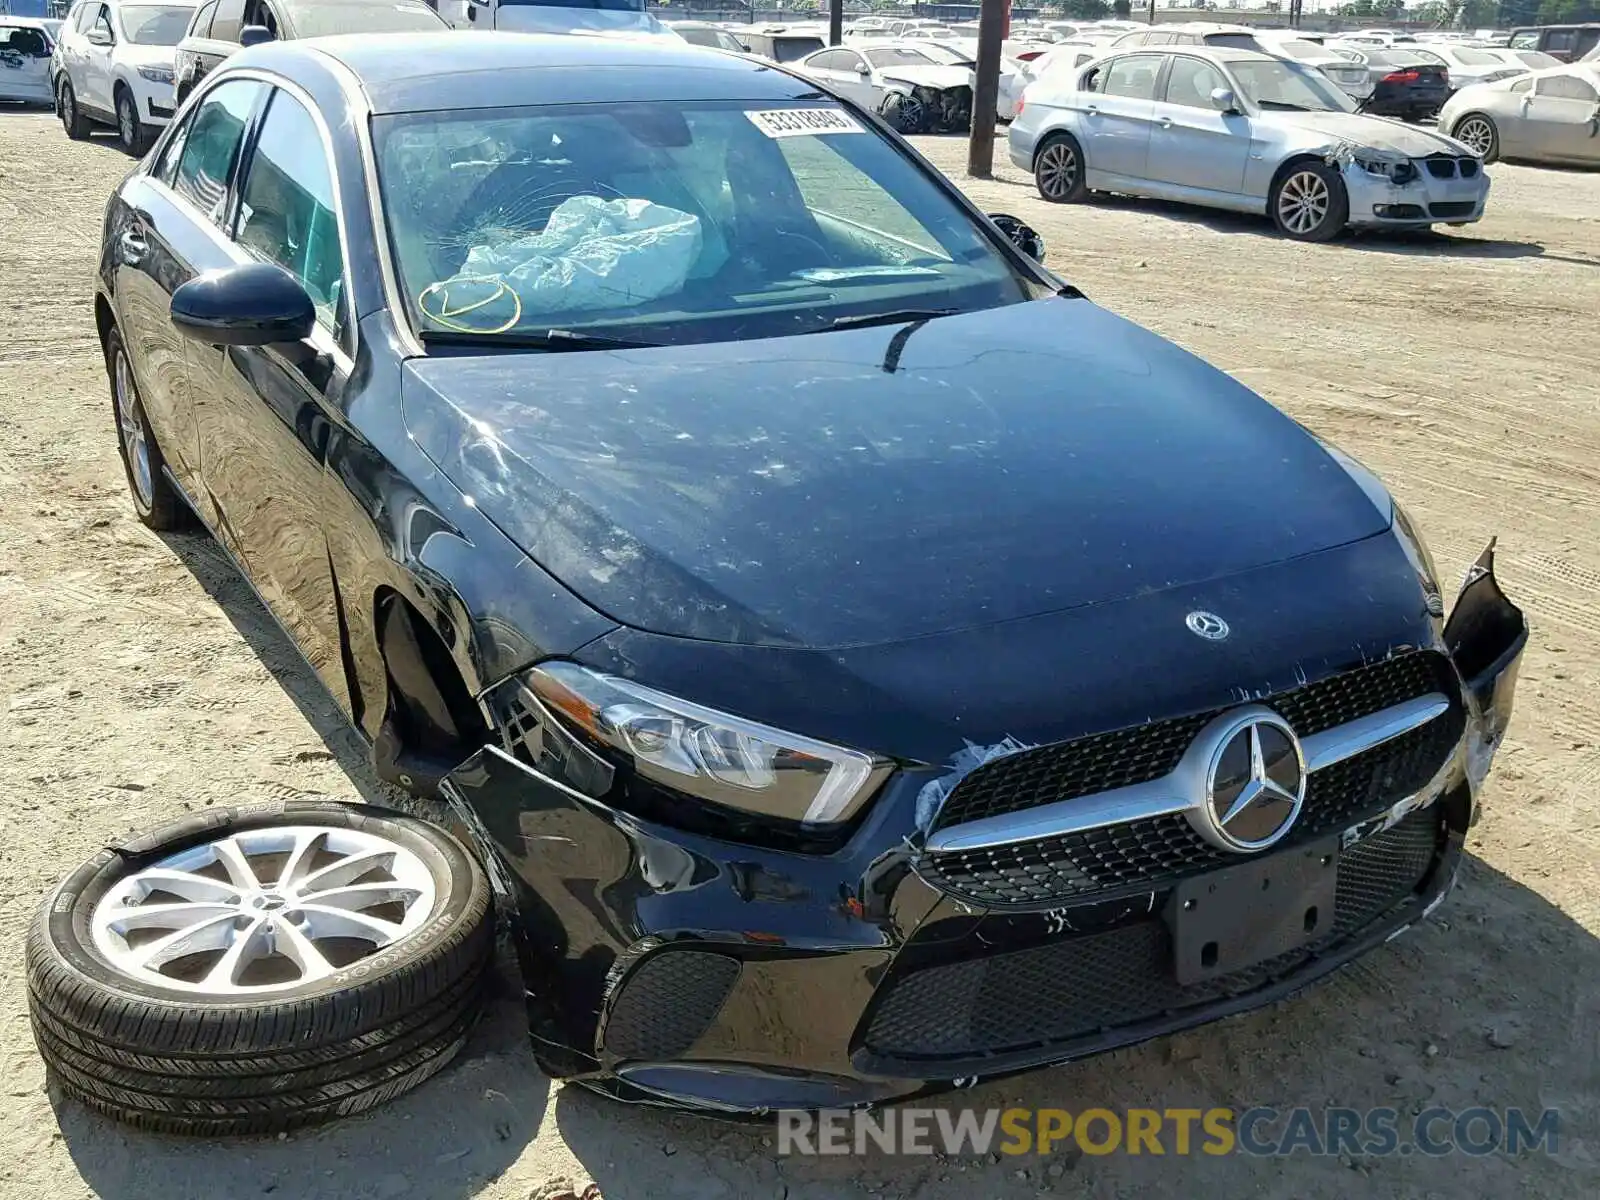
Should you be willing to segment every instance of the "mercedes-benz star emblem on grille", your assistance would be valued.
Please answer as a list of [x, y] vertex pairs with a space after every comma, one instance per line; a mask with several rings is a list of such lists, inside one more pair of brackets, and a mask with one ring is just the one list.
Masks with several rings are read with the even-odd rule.
[[1207, 840], [1224, 849], [1245, 854], [1270, 847], [1288, 834], [1301, 809], [1305, 795], [1307, 774], [1300, 742], [1288, 724], [1275, 713], [1264, 708], [1250, 708], [1226, 716], [1207, 730], [1211, 747], [1206, 775], [1204, 804], [1193, 810], [1196, 828]]
[[1207, 640], [1220, 641], [1228, 638], [1230, 630], [1228, 624], [1220, 616], [1203, 610], [1189, 612], [1186, 618], [1186, 625], [1194, 633]]

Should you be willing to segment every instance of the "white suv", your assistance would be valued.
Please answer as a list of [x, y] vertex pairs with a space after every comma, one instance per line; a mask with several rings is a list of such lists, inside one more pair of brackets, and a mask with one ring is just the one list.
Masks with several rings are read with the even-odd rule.
[[60, 30], [52, 61], [52, 84], [58, 112], [69, 138], [86, 138], [94, 122], [114, 126], [127, 152], [141, 156], [174, 113], [173, 54], [193, 15], [195, 0], [76, 0]]

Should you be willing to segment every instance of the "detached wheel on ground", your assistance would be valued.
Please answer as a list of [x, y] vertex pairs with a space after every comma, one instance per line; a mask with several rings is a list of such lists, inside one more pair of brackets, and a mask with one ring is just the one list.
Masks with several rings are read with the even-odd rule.
[[86, 140], [90, 134], [90, 124], [78, 107], [75, 92], [69, 79], [63, 76], [58, 86], [57, 97], [57, 111], [67, 135], [71, 140]]
[[1338, 172], [1322, 162], [1307, 161], [1293, 164], [1280, 174], [1272, 189], [1269, 201], [1271, 215], [1279, 230], [1290, 238], [1308, 242], [1327, 242], [1338, 236], [1348, 221], [1348, 198], [1344, 183]]
[[37, 1046], [63, 1092], [102, 1113], [147, 1130], [207, 1136], [274, 1133], [364, 1111], [415, 1088], [453, 1060], [480, 1010], [483, 978], [493, 953], [493, 908], [486, 873], [454, 837], [427, 823], [388, 810], [336, 803], [298, 802], [264, 808], [207, 812], [104, 850], [71, 874], [49, 897], [29, 930], [26, 952], [30, 1012]]
[[1472, 111], [1456, 122], [1450, 134], [1476, 152], [1485, 164], [1493, 163], [1498, 159], [1499, 143], [1498, 130], [1492, 118], [1482, 113]]
[[1084, 160], [1081, 147], [1075, 138], [1067, 134], [1055, 134], [1047, 138], [1035, 154], [1034, 167], [1036, 186], [1043, 199], [1056, 203], [1070, 203], [1082, 201], [1087, 195], [1084, 172]]

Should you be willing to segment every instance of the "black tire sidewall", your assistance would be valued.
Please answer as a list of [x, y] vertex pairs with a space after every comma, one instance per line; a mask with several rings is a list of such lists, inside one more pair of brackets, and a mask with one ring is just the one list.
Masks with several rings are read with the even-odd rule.
[[[1035, 185], [1040, 197], [1050, 203], [1075, 203], [1087, 196], [1086, 177], [1086, 162], [1081, 145], [1075, 137], [1065, 132], [1056, 132], [1047, 136], [1040, 144], [1034, 158], [1034, 171]], [[1040, 166], [1047, 151], [1054, 145], [1066, 144], [1076, 157], [1077, 169], [1073, 185], [1060, 198], [1053, 198], [1046, 195], [1039, 178]]]
[[[140, 519], [148, 525], [153, 523], [163, 500], [162, 491], [166, 484], [162, 468], [164, 463], [144, 410], [143, 399], [133, 374], [132, 364], [117, 328], [113, 325], [106, 337], [105, 357], [114, 431], [131, 501]], [[127, 362], [128, 376], [133, 385], [134, 395], [131, 401], [134, 418], [143, 428], [151, 471], [151, 498], [148, 504], [139, 493], [126, 439], [123, 435], [116, 391], [115, 363], [120, 354]]]
[[83, 135], [83, 116], [77, 102], [70, 78], [63, 76], [58, 89], [58, 105], [63, 126], [68, 137], [79, 140]]
[[[353, 1010], [364, 1008], [351, 994], [385, 987], [393, 975], [428, 957], [464, 922], [480, 912], [488, 884], [475, 859], [450, 835], [402, 814], [350, 805], [315, 805], [304, 808], [291, 804], [260, 809], [230, 810], [184, 819], [119, 848], [106, 848], [69, 875], [50, 896], [40, 913], [47, 962], [28, 962], [30, 983], [50, 964], [67, 971], [93, 995], [180, 1013], [202, 1008], [211, 1013], [274, 1010], [342, 992]], [[88, 925], [95, 905], [115, 882], [135, 870], [188, 848], [245, 830], [307, 824], [327, 825], [379, 833], [411, 849], [427, 864], [438, 892], [427, 922], [403, 941], [312, 984], [239, 999], [164, 990], [118, 972], [94, 951]], [[52, 1010], [78, 1028], [85, 1028], [84, 1014], [68, 1014], [55, 1005]], [[93, 1000], [84, 1009], [103, 1007]]]

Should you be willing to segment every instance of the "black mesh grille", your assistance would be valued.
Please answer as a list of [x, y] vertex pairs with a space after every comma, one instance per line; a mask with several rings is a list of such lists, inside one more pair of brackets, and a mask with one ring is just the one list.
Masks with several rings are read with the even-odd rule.
[[[934, 827], [938, 829], [1156, 779], [1172, 771], [1195, 736], [1221, 709], [1045, 746], [1000, 758], [976, 769], [958, 784], [938, 815]], [[1419, 652], [1393, 658], [1273, 696], [1264, 702], [1279, 712], [1302, 738], [1433, 691], [1446, 689], [1445, 661], [1435, 653]]]
[[1464, 157], [1459, 160], [1459, 173], [1462, 178], [1475, 178], [1480, 171], [1480, 163], [1476, 158]]
[[1083, 1037], [1259, 988], [1303, 963], [1306, 958], [1373, 924], [1414, 892], [1427, 875], [1439, 842], [1439, 814], [1433, 809], [1415, 813], [1391, 829], [1347, 848], [1340, 858], [1335, 923], [1328, 940], [1197, 986], [1180, 987], [1171, 970], [1172, 945], [1165, 924], [1149, 919], [1106, 932], [1007, 953], [912, 971], [889, 983], [870, 1020], [863, 1042], [871, 1053], [897, 1059], [962, 1058], [1031, 1048]]
[[[1238, 859], [1201, 838], [1182, 815], [1174, 814], [1010, 845], [924, 856], [917, 871], [935, 887], [987, 906], [1037, 905], [1088, 899], [1123, 892], [1158, 890], [1178, 880]], [[1311, 775], [1301, 815], [1283, 845], [1289, 846], [1344, 829], [1376, 815], [1427, 785], [1460, 738], [1464, 715], [1455, 708], [1428, 724]]]
[[614, 1005], [605, 1028], [606, 1050], [622, 1058], [641, 1060], [670, 1059], [686, 1054], [719, 1013], [741, 970], [737, 959], [704, 951], [669, 951], [658, 952], [630, 975]]
[[1430, 215], [1437, 218], [1447, 218], [1469, 216], [1476, 206], [1475, 202], [1468, 201], [1462, 202], [1443, 202], [1430, 205]]
[[1451, 178], [1455, 177], [1457, 170], [1456, 160], [1452, 157], [1443, 154], [1428, 157], [1424, 161], [1429, 174], [1439, 178]]

